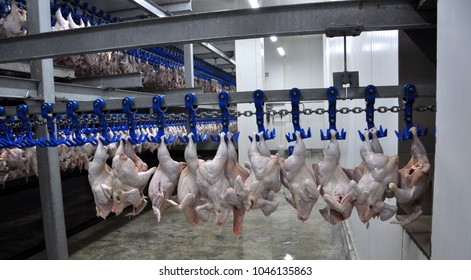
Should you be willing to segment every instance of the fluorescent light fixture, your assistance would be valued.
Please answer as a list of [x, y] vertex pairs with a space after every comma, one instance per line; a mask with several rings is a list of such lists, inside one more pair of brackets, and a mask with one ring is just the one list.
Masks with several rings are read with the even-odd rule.
[[259, 8], [260, 6], [257, 0], [249, 0], [249, 2], [252, 8]]
[[270, 36], [270, 40], [273, 42], [276, 42], [277, 41], [277, 37], [275, 36]]
[[283, 48], [281, 47], [277, 47], [277, 50], [280, 56], [285, 56], [285, 52]]

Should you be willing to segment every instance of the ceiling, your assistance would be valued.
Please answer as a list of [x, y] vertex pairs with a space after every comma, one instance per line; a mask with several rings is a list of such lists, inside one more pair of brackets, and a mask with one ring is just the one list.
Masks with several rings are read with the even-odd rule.
[[[248, 0], [187, 0], [153, 0], [153, 2], [162, 7], [169, 3], [191, 2], [192, 10], [173, 14], [188, 14], [212, 11], [239, 9], [251, 8]], [[113, 1], [103, 0], [87, 0], [91, 6], [96, 6], [98, 10], [103, 10], [106, 12], [110, 12], [112, 16], [118, 16], [127, 20], [132, 20], [138, 18], [144, 18], [149, 16], [149, 13], [138, 6], [131, 0], [117, 0]], [[235, 65], [228, 62], [206, 48], [199, 44], [194, 44], [194, 55], [235, 75]], [[314, 1], [302, 0], [258, 0], [261, 6], [268, 6], [294, 4], [313, 2], [324, 2], [321, 0]], [[220, 41], [216, 42], [210, 42], [216, 47], [226, 53], [229, 57], [234, 59], [235, 45], [235, 41]], [[176, 46], [182, 49], [183, 46]]]

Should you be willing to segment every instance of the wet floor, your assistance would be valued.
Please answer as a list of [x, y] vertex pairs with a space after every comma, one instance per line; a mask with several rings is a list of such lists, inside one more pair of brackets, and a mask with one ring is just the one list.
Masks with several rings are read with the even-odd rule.
[[[283, 187], [281, 191], [275, 195], [275, 200], [279, 202], [279, 208], [267, 218], [260, 210], [252, 210], [246, 213], [242, 228], [242, 236], [236, 237], [232, 232], [232, 216], [224, 226], [220, 227], [214, 225], [214, 214], [208, 223], [201, 222], [195, 226], [189, 225], [183, 214], [172, 207], [163, 213], [161, 221], [157, 222], [149, 203], [144, 211], [136, 217], [128, 218], [123, 215], [109, 217], [104, 221], [73, 236], [68, 239], [70, 259], [91, 260], [99, 259], [114, 260], [144, 259], [163, 260], [206, 260], [210, 259], [227, 260], [273, 260], [288, 259], [311, 260], [345, 260], [346, 256], [344, 232], [341, 224], [331, 225], [322, 218], [318, 210], [326, 206], [325, 202], [320, 198], [313, 209], [310, 218], [304, 223], [298, 220], [296, 216], [296, 210], [286, 202], [285, 195], [289, 195], [289, 191]], [[307, 162], [318, 161], [321, 157], [321, 153], [313, 153]], [[32, 257], [32, 259], [46, 259], [46, 254], [43, 252]]]
[[[319, 207], [326, 205], [320, 199], [307, 222], [303, 223], [296, 218], [296, 211], [285, 200], [281, 191], [276, 198], [280, 203], [278, 210], [269, 217], [265, 217], [260, 210], [249, 211], [245, 217], [241, 236], [237, 237], [232, 234], [232, 218], [222, 228], [214, 225], [214, 220], [194, 226], [188, 224], [183, 214], [171, 207], [165, 212], [159, 224], [150, 209], [130, 219], [123, 216], [111, 217], [99, 224], [69, 238], [69, 247], [70, 259], [140, 259], [168, 260], [181, 259], [193, 259], [198, 260], [217, 259], [242, 260], [247, 259], [276, 260], [288, 258], [297, 259], [326, 259], [330, 260], [345, 259], [341, 225], [334, 226], [324, 221], [318, 212]], [[33, 257], [32, 259], [45, 259], [44, 252]]]

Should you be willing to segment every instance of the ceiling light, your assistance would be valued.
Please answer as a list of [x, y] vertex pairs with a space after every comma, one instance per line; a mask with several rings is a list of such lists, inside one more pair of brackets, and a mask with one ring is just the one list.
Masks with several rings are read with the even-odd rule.
[[276, 42], [277, 41], [277, 37], [275, 36], [270, 36], [270, 40], [273, 42]]
[[249, 0], [249, 2], [252, 8], [259, 8], [260, 6], [257, 0]]
[[277, 50], [280, 56], [285, 56], [285, 52], [283, 48], [282, 47], [278, 47]]

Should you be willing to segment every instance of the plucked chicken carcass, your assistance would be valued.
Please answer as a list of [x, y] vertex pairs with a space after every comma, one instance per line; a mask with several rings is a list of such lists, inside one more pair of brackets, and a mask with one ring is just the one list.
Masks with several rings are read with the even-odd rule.
[[412, 140], [411, 151], [412, 157], [406, 166], [399, 170], [400, 182], [399, 188], [395, 183], [390, 183], [389, 187], [393, 192], [401, 208], [405, 210], [409, 217], [402, 221], [394, 221], [391, 223], [404, 225], [408, 224], [418, 219], [422, 214], [421, 201], [426, 193], [431, 188], [431, 165], [427, 156], [427, 152], [418, 137], [416, 128], [412, 127], [410, 131], [412, 135]]
[[226, 162], [225, 171], [226, 178], [228, 179], [231, 187], [226, 192], [225, 199], [229, 204], [233, 206], [233, 213], [234, 217], [233, 222], [233, 231], [236, 236], [241, 234], [243, 218], [244, 218], [246, 211], [250, 208], [249, 199], [249, 189], [245, 188], [244, 183], [250, 174], [248, 170], [239, 165], [236, 150], [232, 140], [232, 133], [228, 131], [228, 139], [227, 143], [228, 149], [228, 158]]
[[88, 177], [89, 183], [91, 187], [95, 202], [96, 206], [96, 210], [97, 216], [102, 217], [104, 220], [112, 210], [113, 206], [112, 188], [112, 184], [113, 178], [112, 171], [106, 162], [109, 157], [107, 153], [106, 147], [99, 141], [92, 161], [90, 162], [88, 172]]
[[[278, 202], [273, 201], [275, 193], [281, 190], [280, 171], [280, 160], [278, 155], [272, 156], [273, 155], [268, 156], [262, 155], [259, 146], [261, 144], [263, 148], [264, 143], [257, 144], [254, 133], [254, 139], [249, 147], [248, 154], [250, 163], [251, 173], [245, 182], [245, 186], [250, 192], [249, 198], [250, 204], [250, 209], [261, 209], [265, 216], [268, 216], [276, 210], [278, 206]], [[263, 132], [258, 134], [260, 141], [264, 142]]]
[[228, 156], [227, 149], [227, 145], [224, 139], [225, 133], [221, 132], [221, 139], [215, 157], [211, 160], [209, 160], [202, 162], [198, 160], [196, 146], [190, 138], [190, 147], [189, 152], [185, 151], [185, 159], [191, 170], [196, 170], [196, 186], [198, 189], [201, 196], [202, 197], [208, 200], [206, 204], [196, 206], [195, 210], [199, 218], [207, 223], [212, 212], [216, 213], [216, 225], [223, 225], [229, 217], [230, 211], [233, 208], [225, 201], [224, 196], [231, 185], [225, 175], [225, 166]]
[[129, 205], [133, 205], [133, 212], [126, 215], [134, 216], [140, 213], [144, 208], [147, 203], [146, 197], [144, 196], [143, 191], [149, 179], [154, 173], [156, 169], [155, 167], [143, 172], [139, 172], [139, 167], [124, 153], [125, 144], [121, 143], [117, 150], [112, 162], [112, 173], [113, 177], [112, 186], [113, 206], [112, 210], [117, 216]]
[[196, 146], [193, 140], [193, 133], [190, 133], [188, 137], [189, 137], [189, 142], [185, 148], [184, 155], [187, 166], [183, 169], [178, 182], [177, 191], [179, 205], [171, 200], [167, 201], [175, 205], [179, 210], [183, 212], [187, 220], [191, 225], [195, 225], [199, 222], [199, 218], [196, 211], [196, 207], [198, 206], [200, 197], [200, 193], [196, 183], [197, 179], [197, 172], [198, 166], [205, 162], [202, 160], [194, 157]]
[[398, 166], [399, 158], [397, 155], [393, 156], [389, 156], [379, 153], [374, 152], [368, 135], [370, 131], [366, 130], [364, 134], [365, 138], [360, 151], [360, 155], [365, 163], [366, 168], [366, 172], [359, 181], [357, 185], [355, 182], [352, 186], [353, 187], [356, 199], [354, 205], [358, 212], [361, 221], [366, 224], [367, 228], [369, 227], [369, 219], [379, 217], [382, 221], [386, 221], [396, 213], [398, 207], [389, 205], [384, 202], [385, 192], [388, 188], [388, 183], [398, 183]]
[[27, 14], [26, 10], [21, 9], [17, 7], [16, 1], [12, 1], [11, 6], [11, 11], [5, 19], [0, 20], [0, 28], [3, 29], [1, 33], [2, 33], [7, 37], [13, 37], [17, 36], [26, 35], [27, 31]]
[[292, 155], [282, 162], [281, 169], [281, 181], [285, 187], [291, 192], [291, 198], [286, 198], [290, 205], [294, 207], [297, 211], [297, 218], [302, 221], [306, 221], [309, 217], [313, 207], [317, 201], [319, 196], [319, 193], [317, 189], [317, 183], [313, 173], [308, 167], [306, 163], [306, 147], [302, 139], [299, 131], [295, 131], [296, 141]]
[[354, 194], [352, 188], [352, 186], [355, 182], [349, 179], [339, 164], [340, 158], [340, 150], [338, 142], [336, 138], [336, 131], [330, 129], [331, 139], [328, 145], [323, 151], [324, 156], [322, 162], [312, 164], [315, 175], [318, 181], [318, 189], [320, 194], [328, 205], [323, 209], [318, 210], [325, 220], [333, 224], [345, 220], [350, 217], [353, 207]]
[[154, 175], [150, 181], [148, 193], [152, 203], [152, 209], [158, 221], [161, 219], [161, 214], [167, 206], [167, 202], [177, 186], [178, 180], [182, 170], [186, 167], [186, 163], [180, 163], [172, 159], [168, 150], [163, 136], [162, 136], [160, 145], [157, 152], [159, 163]]

